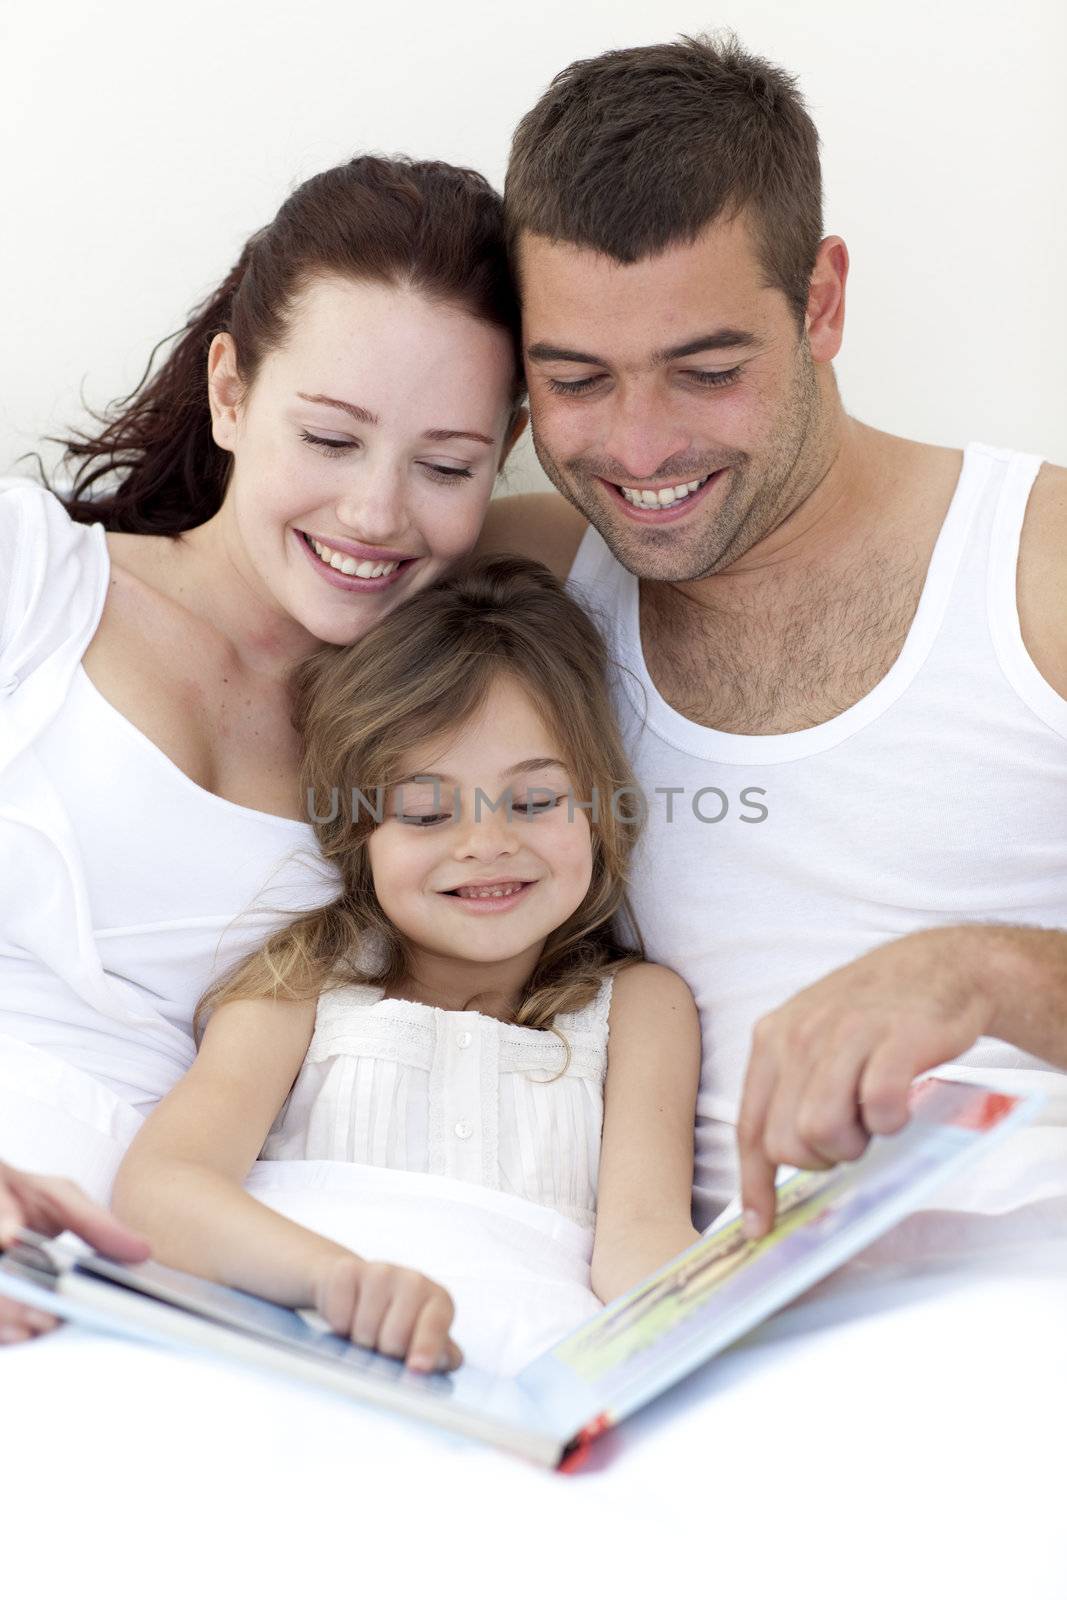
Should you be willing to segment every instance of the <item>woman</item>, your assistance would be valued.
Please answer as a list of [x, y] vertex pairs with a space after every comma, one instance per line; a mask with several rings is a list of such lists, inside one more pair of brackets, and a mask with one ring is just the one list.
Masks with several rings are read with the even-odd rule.
[[518, 315], [504, 247], [500, 200], [479, 175], [443, 165], [363, 157], [309, 179], [249, 243], [221, 287], [192, 317], [164, 363], [96, 437], [73, 440], [69, 456], [80, 464], [72, 493], [58, 500], [33, 484], [8, 483], [0, 497], [0, 876], [6, 886], [0, 933], [0, 1156], [22, 1166], [64, 1174], [101, 1199], [143, 1116], [193, 1060], [192, 1009], [204, 987], [294, 909], [323, 902], [335, 889], [316, 852], [297, 783], [300, 748], [290, 720], [289, 672], [322, 643], [348, 644], [476, 543], [496, 474], [525, 424], [517, 343]]

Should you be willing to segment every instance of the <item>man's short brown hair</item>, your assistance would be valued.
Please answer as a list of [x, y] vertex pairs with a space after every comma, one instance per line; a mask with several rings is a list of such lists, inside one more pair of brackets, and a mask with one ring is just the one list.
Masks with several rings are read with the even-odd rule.
[[588, 248], [629, 264], [694, 239], [710, 222], [748, 212], [766, 282], [785, 293], [802, 327], [816, 252], [822, 236], [822, 199], [818, 136], [793, 77], [765, 60], [744, 52], [734, 34], [683, 38], [673, 43], [611, 51], [566, 67], [518, 125], [513, 141], [505, 189], [507, 229], [513, 251], [523, 231]]

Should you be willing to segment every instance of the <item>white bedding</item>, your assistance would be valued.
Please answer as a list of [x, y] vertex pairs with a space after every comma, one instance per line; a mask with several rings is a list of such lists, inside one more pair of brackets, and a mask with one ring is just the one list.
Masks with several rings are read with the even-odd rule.
[[[29, 1593], [6, 1576], [37, 1573], [36, 1593], [83, 1595], [388, 1595], [544, 1596], [547, 1592], [708, 1593], [724, 1600], [779, 1600], [783, 1593], [823, 1600], [958, 1596], [963, 1600], [1065, 1600], [1067, 1581], [1064, 1451], [1067, 1444], [1067, 1122], [1062, 1103], [1042, 1125], [1022, 1131], [924, 1211], [607, 1441], [589, 1469], [570, 1478], [288, 1384], [72, 1329], [0, 1354], [0, 1472], [5, 1538], [0, 1554], [0, 1591]], [[552, 1213], [464, 1184], [322, 1163], [258, 1163], [248, 1187], [283, 1212], [381, 1257], [409, 1261], [446, 1282], [458, 1302], [457, 1334], [471, 1360], [513, 1369], [596, 1306], [584, 1280], [589, 1234]]]

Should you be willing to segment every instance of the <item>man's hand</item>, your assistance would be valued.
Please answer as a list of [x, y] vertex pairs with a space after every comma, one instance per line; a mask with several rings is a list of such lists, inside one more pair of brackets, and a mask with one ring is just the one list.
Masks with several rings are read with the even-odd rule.
[[818, 1170], [861, 1156], [872, 1135], [896, 1133], [907, 1121], [907, 1093], [916, 1075], [958, 1057], [995, 1026], [996, 1005], [979, 958], [984, 927], [955, 927], [912, 934], [879, 948], [818, 981], [763, 1018], [754, 1030], [738, 1126], [742, 1202], [748, 1236], [759, 1237], [773, 1225], [775, 1210], [774, 1174], [779, 1163]]
[[[69, 1229], [99, 1252], [120, 1261], [141, 1262], [150, 1255], [150, 1243], [118, 1222], [108, 1211], [92, 1202], [76, 1185], [65, 1179], [31, 1175], [0, 1162], [0, 1250], [11, 1244], [18, 1229], [23, 1227], [50, 1237]], [[18, 1342], [55, 1327], [57, 1319], [40, 1310], [0, 1297], [0, 1343]]]

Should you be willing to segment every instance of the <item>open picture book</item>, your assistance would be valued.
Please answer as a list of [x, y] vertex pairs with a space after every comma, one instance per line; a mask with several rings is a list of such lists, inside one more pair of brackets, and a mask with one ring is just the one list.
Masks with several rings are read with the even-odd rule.
[[513, 1377], [498, 1376], [464, 1365], [453, 1373], [422, 1375], [407, 1371], [402, 1362], [353, 1345], [300, 1313], [153, 1262], [131, 1267], [24, 1230], [0, 1258], [0, 1292], [91, 1328], [188, 1351], [197, 1350], [306, 1382], [520, 1454], [546, 1467], [571, 1470], [586, 1456], [597, 1438], [761, 1323], [917, 1208], [934, 1188], [1037, 1112], [1040, 1095], [1010, 1096], [933, 1076], [913, 1086], [908, 1126], [892, 1137], [875, 1137], [861, 1159], [824, 1172], [797, 1172], [778, 1183], [776, 1226], [764, 1239], [748, 1241], [739, 1218], [712, 1226], [702, 1239], [583, 1323]]

